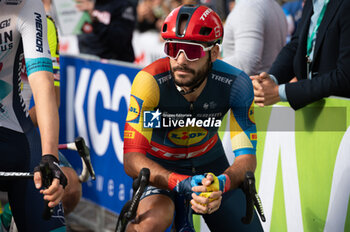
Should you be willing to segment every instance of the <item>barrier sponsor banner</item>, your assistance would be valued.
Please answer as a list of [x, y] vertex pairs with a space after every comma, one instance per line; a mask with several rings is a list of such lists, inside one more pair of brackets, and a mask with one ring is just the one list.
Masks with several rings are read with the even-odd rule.
[[[272, 107], [255, 107], [255, 117], [258, 133], [256, 181], [256, 186], [262, 201], [267, 222], [262, 223], [264, 231], [306, 231], [310, 232], [317, 231], [350, 231], [350, 103], [350, 99], [328, 98], [309, 105], [302, 109], [295, 111], [287, 104], [279, 104]], [[220, 135], [226, 145], [229, 141], [228, 130], [222, 129]], [[200, 231], [209, 231], [202, 219], [198, 223], [198, 218], [196, 223], [200, 224]], [[229, 149], [227, 149], [228, 158], [232, 160], [233, 155], [229, 155]]]
[[[61, 55], [60, 59], [61, 71], [61, 93], [60, 122], [60, 143], [73, 142], [75, 137], [79, 136], [83, 137], [89, 147], [92, 161], [96, 174], [96, 181], [90, 181], [83, 184], [83, 197], [92, 201], [112, 211], [119, 213], [122, 207], [131, 196], [131, 189], [132, 179], [125, 174], [123, 166], [123, 132], [129, 104], [129, 98], [132, 81], [134, 77], [140, 69], [130, 64], [121, 62], [111, 64], [75, 56]], [[77, 171], [80, 172], [81, 168], [80, 156], [64, 150], [64, 153]]]
[[265, 231], [350, 231], [350, 209], [349, 205], [350, 183], [350, 99], [329, 98], [317, 102], [297, 111], [295, 111], [288, 106], [279, 105], [265, 109], [256, 108], [256, 119], [258, 130], [258, 167], [256, 171], [258, 191], [262, 199], [267, 220], [263, 225]]

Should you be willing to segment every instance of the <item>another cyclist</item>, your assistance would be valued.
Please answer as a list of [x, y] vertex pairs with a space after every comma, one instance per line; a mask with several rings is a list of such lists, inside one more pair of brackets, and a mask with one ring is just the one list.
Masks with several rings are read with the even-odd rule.
[[[52, 64], [47, 39], [47, 26], [45, 13], [41, 2], [33, 0], [14, 0], [12, 1], [0, 1], [0, 45], [1, 49], [0, 58], [0, 144], [1, 151], [0, 170], [5, 171], [19, 171], [26, 172], [35, 170], [34, 183], [26, 180], [6, 181], [0, 181], [0, 190], [7, 191], [14, 218], [19, 231], [65, 231], [65, 223], [61, 201], [67, 181], [65, 176], [58, 165], [58, 112], [56, 104], [52, 104], [55, 100], [52, 70]], [[28, 75], [29, 82], [32, 89], [36, 106], [36, 114], [41, 136], [39, 136], [28, 114], [20, 91], [21, 75]], [[35, 190], [43, 187], [41, 173], [38, 167], [39, 163], [48, 165], [53, 174], [54, 179], [48, 189]], [[47, 221], [42, 219], [44, 204], [43, 198], [48, 201], [48, 207], [55, 207], [53, 216]]]
[[[62, 200], [65, 215], [67, 216], [70, 212], [72, 212], [79, 202], [82, 194], [82, 187], [76, 172], [63, 154], [59, 151], [59, 156], [60, 166], [66, 177], [67, 177], [68, 183], [64, 191], [64, 196]], [[46, 17], [47, 21], [47, 34], [48, 42], [50, 50], [53, 67], [54, 80], [56, 99], [52, 104], [57, 104], [58, 108], [60, 104], [60, 76], [59, 53], [59, 42], [58, 33], [56, 25], [54, 21], [51, 17], [47, 15]], [[22, 77], [23, 88], [22, 89], [22, 95], [25, 102], [31, 118], [35, 126], [37, 126], [36, 108], [32, 96], [32, 92], [28, 82], [28, 78], [24, 75]], [[51, 8], [51, 1], [43, 1], [44, 7], [46, 12], [50, 12]]]
[[[157, 60], [139, 72], [132, 85], [129, 110], [124, 131], [124, 167], [127, 174], [134, 178], [144, 166], [150, 169], [150, 183], [140, 202], [135, 220], [128, 225], [127, 231], [163, 231], [171, 225], [175, 211], [174, 198], [179, 195], [191, 200], [192, 210], [202, 215], [211, 231], [263, 231], [256, 214], [251, 224], [245, 225], [240, 221], [245, 212], [245, 201], [243, 193], [239, 187], [247, 170], [254, 171], [256, 167], [256, 128], [254, 120], [253, 89], [250, 79], [244, 72], [218, 59], [219, 47], [223, 37], [223, 28], [219, 16], [211, 9], [205, 6], [183, 5], [172, 11], [165, 20], [161, 32], [165, 45], [164, 50], [168, 57]], [[232, 147], [235, 158], [234, 163], [230, 166], [218, 135], [218, 130], [224, 115], [230, 110], [230, 128]], [[204, 192], [209, 195], [205, 196], [198, 195]]]

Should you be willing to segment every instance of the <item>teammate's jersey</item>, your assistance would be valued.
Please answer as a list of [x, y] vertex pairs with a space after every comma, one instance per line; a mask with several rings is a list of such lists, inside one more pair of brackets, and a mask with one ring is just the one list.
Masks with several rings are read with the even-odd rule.
[[52, 61], [54, 77], [54, 82], [55, 86], [60, 86], [60, 75], [59, 56], [59, 44], [58, 33], [56, 25], [52, 17], [48, 15], [47, 16], [47, 35], [50, 51]]
[[147, 153], [160, 159], [172, 161], [185, 160], [196, 157], [207, 158], [209, 153], [211, 160], [222, 155], [222, 147], [217, 135], [220, 123], [226, 113], [231, 109], [230, 126], [232, 149], [236, 156], [246, 154], [255, 154], [256, 146], [256, 128], [254, 120], [253, 91], [251, 80], [245, 73], [220, 60], [214, 62], [205, 87], [195, 102], [188, 102], [176, 87], [170, 71], [169, 58], [163, 58], [146, 67], [138, 73], [132, 85], [129, 111], [127, 117], [124, 134], [124, 153], [135, 152]]
[[[46, 17], [47, 21], [47, 35], [50, 51], [53, 68], [54, 80], [54, 85], [59, 87], [60, 85], [60, 76], [59, 55], [59, 42], [57, 29], [56, 25], [54, 21], [51, 17], [47, 15]], [[32, 96], [32, 91], [28, 81], [28, 77], [26, 75], [22, 75], [21, 78], [22, 83], [21, 90], [22, 95], [26, 106], [27, 111], [28, 110], [34, 106], [34, 100]]]
[[[48, 71], [52, 72], [52, 62], [46, 35], [47, 34], [46, 17], [41, 1], [35, 0], [1, 0], [0, 3], [0, 127], [5, 127], [20, 132], [26, 132], [32, 125], [22, 97], [20, 91], [22, 75], [29, 75], [38, 71]], [[22, 10], [25, 6], [26, 10]]]

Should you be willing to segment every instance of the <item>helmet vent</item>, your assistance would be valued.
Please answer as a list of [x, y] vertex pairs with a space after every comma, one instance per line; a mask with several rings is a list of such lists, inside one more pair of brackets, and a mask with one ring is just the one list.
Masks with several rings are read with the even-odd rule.
[[187, 14], [181, 14], [179, 17], [178, 23], [179, 22], [177, 25], [177, 35], [181, 37], [183, 37], [185, 35], [188, 23], [189, 17], [189, 15]]
[[166, 32], [167, 30], [167, 24], [164, 24], [162, 30], [162, 32]]
[[212, 30], [211, 28], [207, 27], [202, 27], [199, 32], [200, 35], [202, 35], [206, 36], [210, 34]]

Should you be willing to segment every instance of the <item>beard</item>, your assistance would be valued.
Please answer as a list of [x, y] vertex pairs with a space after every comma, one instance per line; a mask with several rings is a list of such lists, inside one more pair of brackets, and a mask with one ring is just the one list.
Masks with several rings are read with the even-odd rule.
[[[181, 66], [171, 67], [171, 73], [174, 79], [175, 84], [180, 87], [187, 87], [189, 88], [194, 87], [200, 83], [207, 77], [212, 64], [210, 61], [210, 56], [202, 69], [196, 72], [195, 70], [191, 69], [186, 66]], [[185, 71], [192, 74], [194, 76], [191, 78], [186, 77], [183, 75], [177, 75], [177, 77], [175, 77], [175, 71]], [[188, 80], [185, 79], [187, 78]]]

